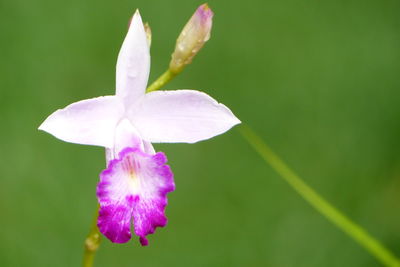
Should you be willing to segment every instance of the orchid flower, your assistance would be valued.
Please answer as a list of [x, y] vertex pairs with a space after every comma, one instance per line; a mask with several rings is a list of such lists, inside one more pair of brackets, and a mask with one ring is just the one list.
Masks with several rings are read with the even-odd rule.
[[144, 27], [139, 13], [137, 10], [133, 17], [126, 37], [119, 53], [116, 68], [116, 94], [79, 101], [53, 113], [40, 125], [39, 129], [45, 131], [66, 142], [105, 147], [108, 166], [100, 175], [100, 181], [97, 188], [97, 195], [100, 206], [98, 222], [99, 231], [113, 242], [122, 243], [130, 241], [132, 220], [134, 224], [134, 233], [139, 237], [142, 245], [148, 245], [146, 236], [154, 232], [156, 227], [166, 226], [165, 208], [167, 203], [166, 194], [175, 188], [172, 172], [166, 162], [166, 156], [161, 152], [155, 153], [152, 143], [194, 143], [223, 133], [240, 122], [229, 109], [206, 94], [195, 90], [157, 91], [145, 93], [149, 75], [150, 63], [149, 46]]

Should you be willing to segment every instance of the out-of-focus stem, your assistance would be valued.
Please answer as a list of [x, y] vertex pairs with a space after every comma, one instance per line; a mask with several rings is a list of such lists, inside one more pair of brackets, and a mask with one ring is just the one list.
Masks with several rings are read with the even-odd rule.
[[83, 262], [82, 266], [85, 267], [92, 267], [93, 265], [95, 254], [101, 242], [101, 236], [97, 226], [97, 223], [98, 211], [96, 211], [91, 227], [90, 231], [85, 241], [84, 246], [84, 251]]
[[238, 129], [243, 137], [264, 160], [268, 164], [305, 200], [312, 206], [322, 215], [328, 220], [344, 232], [351, 238], [364, 248], [382, 264], [389, 267], [400, 267], [400, 260], [388, 249], [382, 245], [379, 241], [374, 238], [364, 229], [345, 215], [326, 200], [307, 184], [295, 173], [290, 169], [278, 155], [274, 153], [270, 147], [249, 127], [246, 125], [241, 125]]

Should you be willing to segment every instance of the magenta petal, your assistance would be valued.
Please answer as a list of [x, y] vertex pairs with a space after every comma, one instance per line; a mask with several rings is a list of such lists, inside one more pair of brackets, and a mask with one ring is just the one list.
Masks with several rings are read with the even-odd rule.
[[[164, 153], [159, 152], [151, 157], [151, 161], [149, 163], [153, 172], [150, 177], [148, 174], [143, 180], [142, 186], [143, 190], [141, 195], [135, 206], [133, 211], [135, 234], [139, 236], [142, 245], [147, 245], [146, 235], [154, 233], [156, 227], [162, 227], [166, 225], [167, 221], [164, 211], [167, 204], [167, 193], [174, 190], [173, 174], [168, 165], [165, 165], [167, 159]], [[159, 184], [155, 189], [154, 183]]]
[[123, 243], [128, 242], [131, 238], [131, 230], [130, 232], [132, 211], [133, 205], [125, 205], [111, 204], [109, 205], [105, 205], [100, 208], [99, 213], [98, 222], [98, 226], [101, 232], [110, 240], [115, 243]]
[[102, 233], [113, 242], [118, 243], [123, 243], [129, 241], [131, 237], [131, 223], [133, 215], [135, 230], [135, 234], [139, 236], [142, 245], [147, 245], [148, 243], [146, 236], [154, 232], [157, 227], [161, 227], [166, 225], [167, 219], [164, 213], [167, 202], [166, 194], [174, 190], [175, 187], [173, 179], [173, 175], [168, 165], [164, 165], [167, 161], [166, 156], [161, 151], [153, 155], [145, 153], [136, 148], [126, 148], [121, 151], [118, 158], [110, 162], [108, 168], [100, 174], [100, 182], [97, 189], [97, 195], [100, 205], [98, 224], [101, 233]]

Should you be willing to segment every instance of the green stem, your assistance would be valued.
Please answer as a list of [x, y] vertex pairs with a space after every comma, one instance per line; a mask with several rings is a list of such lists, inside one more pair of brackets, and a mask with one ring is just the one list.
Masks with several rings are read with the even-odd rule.
[[150, 92], [158, 90], [161, 88], [175, 77], [179, 72], [172, 72], [169, 68], [167, 71], [162, 74], [159, 78], [148, 87], [146, 91], [147, 93]]
[[82, 266], [85, 267], [92, 267], [93, 265], [95, 254], [101, 242], [101, 236], [97, 226], [97, 223], [98, 211], [96, 211], [95, 215], [92, 222], [91, 229], [85, 241], [85, 247]]
[[400, 267], [400, 262], [393, 253], [386, 248], [377, 240], [368, 233], [359, 225], [352, 221], [322, 197], [308, 185], [283, 162], [251, 128], [243, 124], [239, 129], [242, 136], [253, 148], [295, 191], [328, 220], [339, 228], [364, 248], [385, 266], [396, 267]]

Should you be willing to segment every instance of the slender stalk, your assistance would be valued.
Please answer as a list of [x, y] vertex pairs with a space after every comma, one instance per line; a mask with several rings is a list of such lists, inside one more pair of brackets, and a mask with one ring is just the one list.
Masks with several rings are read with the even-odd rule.
[[146, 92], [150, 92], [158, 90], [161, 88], [175, 77], [179, 72], [173, 72], [169, 69], [165, 72], [155, 81], [147, 88]]
[[305, 200], [327, 219], [343, 231], [356, 242], [363, 247], [379, 261], [385, 266], [396, 267], [400, 267], [400, 261], [394, 254], [382, 245], [379, 241], [374, 238], [359, 225], [354, 222], [333, 206], [309, 186], [280, 159], [278, 155], [274, 153], [262, 139], [249, 127], [243, 124], [239, 129], [242, 136], [265, 161]]
[[94, 258], [96, 252], [101, 242], [101, 236], [97, 226], [97, 222], [98, 212], [97, 210], [93, 219], [90, 231], [85, 241], [84, 246], [85, 247], [82, 266], [85, 267], [91, 267], [93, 266]]

